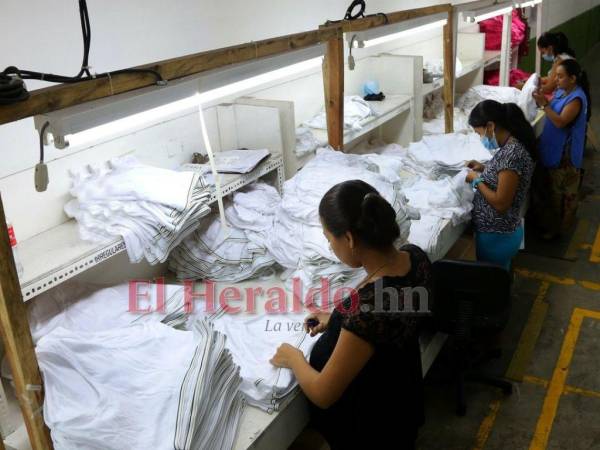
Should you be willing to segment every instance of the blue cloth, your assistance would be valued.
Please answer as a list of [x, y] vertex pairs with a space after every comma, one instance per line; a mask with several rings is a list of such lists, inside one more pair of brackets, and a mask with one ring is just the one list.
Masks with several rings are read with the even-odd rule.
[[509, 271], [512, 258], [517, 254], [522, 242], [524, 233], [523, 227], [519, 226], [514, 232], [510, 233], [476, 232], [476, 252], [478, 261], [493, 263], [503, 267]]
[[583, 90], [579, 86], [572, 92], [566, 96], [564, 89], [558, 89], [555, 94], [550, 104], [551, 109], [559, 115], [565, 106], [577, 98], [581, 101], [582, 107], [576, 119], [570, 124], [563, 128], [558, 128], [546, 117], [543, 132], [540, 139], [540, 153], [542, 165], [547, 168], [556, 168], [559, 166], [566, 143], [571, 140], [571, 162], [577, 169], [582, 167], [585, 140], [587, 116], [587, 99]]

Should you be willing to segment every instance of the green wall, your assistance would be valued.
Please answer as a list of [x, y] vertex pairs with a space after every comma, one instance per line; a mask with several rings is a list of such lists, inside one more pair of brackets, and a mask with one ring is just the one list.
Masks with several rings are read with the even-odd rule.
[[[600, 6], [598, 6], [550, 30], [553, 32], [562, 31], [568, 37], [570, 46], [576, 53], [578, 57], [583, 57], [596, 43], [600, 41]], [[520, 69], [530, 72], [535, 72], [535, 54], [537, 50], [535, 39], [531, 39], [529, 43], [529, 55], [521, 57], [519, 64]], [[542, 74], [546, 74], [552, 65], [548, 62], [542, 61]], [[536, 24], [530, 24], [532, 28]]]

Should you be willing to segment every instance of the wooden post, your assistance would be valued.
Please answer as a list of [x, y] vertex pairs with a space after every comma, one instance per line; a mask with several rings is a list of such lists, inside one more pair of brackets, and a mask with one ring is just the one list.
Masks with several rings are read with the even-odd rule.
[[502, 39], [501, 42], [500, 69], [499, 86], [509, 86], [509, 78], [512, 49], [512, 41], [511, 37], [512, 33], [512, 11], [503, 15]]
[[454, 93], [455, 66], [454, 43], [454, 12], [452, 8], [448, 11], [447, 24], [443, 27], [444, 63], [444, 80], [443, 95], [445, 107], [445, 132], [449, 133], [453, 132]]
[[329, 145], [336, 150], [343, 150], [344, 122], [344, 54], [343, 31], [339, 28], [335, 37], [331, 38], [327, 41], [327, 47], [325, 57], [323, 64], [323, 73], [325, 104]]
[[42, 383], [28, 321], [27, 309], [23, 301], [19, 282], [10, 244], [2, 201], [0, 196], [0, 330], [5, 349], [12, 372], [17, 396], [33, 450], [46, 450], [53, 449], [49, 431], [44, 422], [42, 414], [43, 396]]

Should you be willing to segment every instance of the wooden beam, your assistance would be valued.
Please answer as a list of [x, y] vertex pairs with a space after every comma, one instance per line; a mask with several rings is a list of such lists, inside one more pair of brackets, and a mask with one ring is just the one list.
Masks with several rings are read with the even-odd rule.
[[9, 241], [2, 201], [0, 196], [0, 330], [6, 353], [12, 372], [16, 393], [33, 450], [48, 450], [53, 448], [49, 431], [44, 422], [42, 414], [43, 396], [42, 383], [28, 321], [28, 312], [21, 295], [21, 291]]
[[336, 36], [328, 40], [325, 58], [323, 64], [323, 73], [325, 104], [329, 145], [337, 150], [343, 150], [344, 120], [344, 50], [343, 33], [338, 27]]
[[[151, 69], [157, 71], [166, 80], [173, 80], [236, 64], [279, 55], [321, 44], [333, 37], [337, 36], [337, 27], [332, 27], [273, 38], [166, 60], [136, 67], [136, 69]], [[28, 100], [10, 105], [0, 105], [0, 125], [36, 115], [45, 113], [149, 86], [155, 84], [155, 77], [149, 74], [138, 73], [113, 75], [111, 79], [103, 78], [72, 84], [61, 84], [33, 91]]]
[[361, 19], [351, 20], [343, 20], [325, 24], [320, 29], [328, 29], [342, 26], [341, 27], [344, 32], [352, 32], [361, 31], [382, 26], [393, 24], [434, 14], [446, 13], [452, 10], [451, 4], [443, 4], [407, 10], [377, 15], [372, 15]]
[[455, 63], [453, 34], [454, 36], [454, 12], [451, 8], [448, 12], [447, 24], [443, 27], [443, 35], [444, 75], [444, 81], [443, 92], [445, 119], [445, 132], [449, 133], [453, 132], [454, 95]]

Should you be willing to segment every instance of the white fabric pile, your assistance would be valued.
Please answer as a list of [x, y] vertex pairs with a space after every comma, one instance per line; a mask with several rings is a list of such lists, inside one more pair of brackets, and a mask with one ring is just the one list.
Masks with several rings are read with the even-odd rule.
[[225, 337], [205, 321], [197, 321], [193, 327], [194, 331], [178, 331], [160, 323], [146, 323], [105, 331], [94, 332], [72, 331], [59, 327], [39, 341], [36, 350], [45, 385], [44, 418], [51, 431], [54, 446], [57, 450], [77, 448], [114, 450], [129, 449], [232, 449], [243, 406], [243, 398], [238, 390], [241, 382], [238, 369], [225, 347]]
[[[439, 78], [444, 76], [444, 58], [431, 58], [425, 60], [423, 64], [423, 68], [429, 72], [435, 77]], [[463, 66], [459, 58], [456, 58], [455, 63], [455, 73], [457, 77], [462, 73]]]
[[[362, 129], [362, 121], [369, 117], [377, 116], [377, 113], [370, 104], [359, 96], [345, 96], [344, 101], [344, 128], [346, 129], [358, 131]], [[318, 129], [327, 129], [326, 114], [325, 109], [311, 119], [304, 123], [305, 126]]]
[[457, 100], [456, 106], [468, 115], [473, 108], [480, 102], [487, 99], [495, 100], [502, 103], [516, 103], [522, 110], [527, 120], [531, 122], [537, 117], [537, 106], [532, 95], [539, 85], [539, 76], [536, 74], [532, 74], [527, 81], [521, 90], [512, 87], [492, 86], [483, 85], [472, 87]]
[[255, 150], [237, 150], [219, 151], [214, 154], [214, 162], [217, 172], [222, 173], [236, 173], [243, 174], [251, 172], [252, 170], [270, 155], [270, 151], [266, 149], [259, 149]]
[[410, 205], [418, 210], [421, 215], [434, 216], [451, 220], [454, 225], [470, 220], [470, 212], [473, 206], [472, 202], [474, 194], [472, 189], [465, 180], [468, 169], [463, 169], [453, 177], [446, 176], [436, 180], [432, 180], [420, 179], [409, 186], [406, 186], [403, 190], [404, 195], [408, 198]]
[[233, 356], [234, 362], [240, 366], [242, 380], [241, 390], [244, 394], [249, 404], [260, 408], [270, 413], [279, 410], [289, 393], [298, 385], [291, 370], [272, 366], [269, 361], [275, 354], [278, 347], [285, 342], [298, 348], [308, 357], [318, 336], [312, 337], [303, 330], [303, 323], [306, 312], [298, 313], [251, 315], [238, 315], [224, 314], [213, 320], [216, 329], [227, 336], [226, 346]]
[[300, 158], [313, 153], [319, 148], [328, 144], [323, 142], [316, 138], [312, 131], [304, 125], [300, 125], [300, 126], [296, 128], [296, 141], [295, 152], [296, 156]]
[[236, 282], [270, 273], [275, 262], [273, 256], [267, 251], [266, 242], [273, 227], [275, 211], [282, 200], [275, 188], [262, 182], [257, 182], [233, 194], [232, 201], [225, 203], [225, 215], [229, 226], [224, 229], [218, 214], [214, 214], [203, 221], [197, 229], [172, 251], [169, 261], [169, 266], [179, 279], [209, 279], [215, 281]]
[[360, 179], [371, 185], [393, 206], [397, 213], [397, 218], [401, 231], [401, 241], [405, 241], [409, 233], [411, 220], [418, 217], [415, 211], [407, 207], [406, 200], [401, 193], [401, 183], [386, 177], [384, 169], [392, 160], [388, 157], [374, 154], [370, 155], [353, 155], [326, 149], [319, 149], [315, 157], [299, 172], [284, 184], [282, 203], [275, 213], [274, 227], [267, 241], [267, 247], [278, 263], [284, 267], [295, 271], [294, 276], [301, 279], [304, 286], [311, 287], [320, 285], [322, 276], [332, 276], [331, 285], [350, 283], [361, 276], [360, 271], [352, 270], [340, 263], [330, 249], [322, 229], [318, 214], [318, 206], [325, 193], [333, 186], [347, 180]]
[[481, 145], [481, 140], [478, 134], [472, 132], [467, 134], [457, 133], [452, 133], [436, 135], [425, 135], [421, 141], [415, 143], [411, 143], [408, 148], [408, 155], [415, 161], [431, 170], [436, 166], [447, 171], [458, 171], [464, 169], [468, 161], [475, 160], [484, 163], [490, 160], [492, 156], [490, 152]]
[[70, 192], [74, 198], [65, 205], [65, 213], [78, 221], [81, 239], [97, 242], [106, 242], [121, 236], [125, 242], [130, 262], [140, 262], [144, 257], [152, 264], [164, 262], [172, 249], [188, 234], [192, 232], [199, 219], [210, 212], [209, 206], [210, 192], [200, 176], [192, 172], [181, 172], [148, 166], [141, 163], [133, 156], [112, 159], [107, 167], [95, 168], [88, 167], [78, 172], [70, 173], [72, 185]]
[[438, 255], [439, 237], [445, 222], [443, 218], [438, 216], [421, 214], [421, 216], [419, 220], [413, 222], [412, 224], [408, 241], [424, 250], [429, 255]]
[[[481, 85], [473, 87], [456, 99], [454, 111], [454, 132], [467, 132], [471, 129], [468, 124], [468, 118], [471, 111], [477, 104], [486, 99], [495, 100], [502, 103], [515, 103], [521, 108], [527, 120], [533, 122], [537, 115], [537, 106], [532, 95], [539, 85], [539, 78], [538, 74], [532, 74], [521, 90], [511, 87]], [[434, 93], [427, 97], [424, 106], [424, 115], [423, 130], [424, 134], [441, 134], [445, 132], [444, 111], [441, 93]]]

